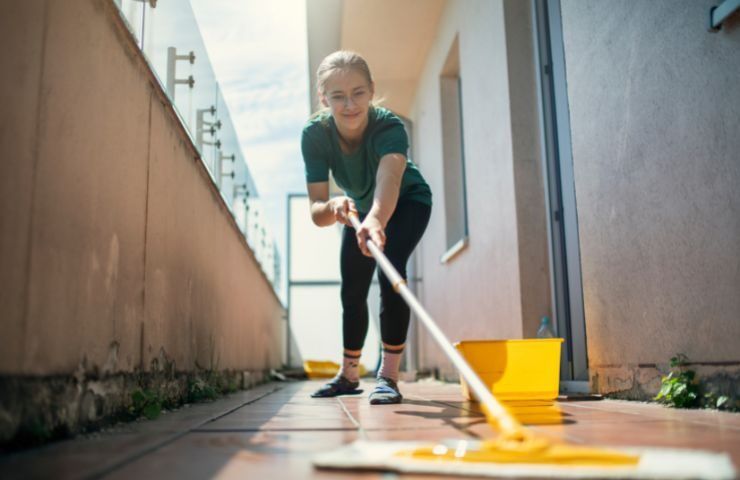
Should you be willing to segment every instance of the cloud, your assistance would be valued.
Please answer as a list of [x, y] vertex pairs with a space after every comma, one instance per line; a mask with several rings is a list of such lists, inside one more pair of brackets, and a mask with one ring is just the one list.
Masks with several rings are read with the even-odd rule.
[[259, 146], [249, 146], [245, 148], [245, 154], [251, 170], [256, 177], [261, 177], [261, 181], [257, 183], [257, 188], [261, 195], [278, 191], [289, 193], [295, 193], [295, 191], [305, 191], [305, 179], [301, 155], [300, 144], [298, 140], [284, 140], [277, 142], [272, 142]]
[[283, 65], [298, 59], [305, 69], [307, 64], [306, 55], [306, 38], [305, 5], [303, 0], [283, 0], [276, 2], [254, 1], [237, 1], [190, 0], [202, 33], [206, 41], [206, 46], [220, 79], [227, 81], [234, 76], [240, 76], [247, 66], [258, 66]]
[[285, 275], [286, 200], [289, 193], [305, 193], [305, 179], [300, 147], [300, 134], [309, 114], [307, 42], [305, 13], [305, 0], [283, 0], [272, 2], [249, 0], [190, 0], [236, 133], [244, 157], [255, 182], [270, 233], [277, 243], [283, 262], [283, 279]]

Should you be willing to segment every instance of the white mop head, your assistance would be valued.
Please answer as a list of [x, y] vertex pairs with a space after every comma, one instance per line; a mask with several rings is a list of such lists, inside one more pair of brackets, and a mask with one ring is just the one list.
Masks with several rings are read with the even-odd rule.
[[627, 478], [631, 479], [676, 480], [689, 479], [732, 480], [737, 477], [728, 454], [691, 450], [644, 448], [618, 449], [623, 452], [640, 455], [640, 461], [637, 466], [621, 467], [568, 466], [562, 465], [477, 463], [458, 461], [426, 461], [395, 456], [396, 451], [416, 449], [430, 442], [379, 442], [357, 441], [336, 450], [315, 456], [313, 460], [314, 467], [322, 468], [358, 470], [392, 471], [402, 473], [417, 473], [447, 475], [490, 477], [576, 478], [602, 479]]

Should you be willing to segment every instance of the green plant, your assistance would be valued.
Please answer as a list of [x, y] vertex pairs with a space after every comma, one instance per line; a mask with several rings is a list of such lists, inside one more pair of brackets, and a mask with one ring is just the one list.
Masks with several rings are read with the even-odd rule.
[[703, 395], [702, 408], [712, 409], [735, 412], [740, 411], [740, 401], [735, 400], [734, 404], [730, 397], [726, 395], [718, 395], [713, 392], [708, 392]]
[[163, 402], [162, 398], [158, 395], [156, 391], [149, 389], [137, 389], [132, 394], [132, 404], [129, 408], [129, 412], [133, 417], [137, 418], [142, 415], [150, 420], [156, 418], [161, 414]]
[[716, 400], [715, 404], [715, 408], [720, 409], [727, 408], [725, 407], [729, 405], [729, 397], [724, 395], [720, 395]]
[[206, 400], [213, 400], [219, 397], [220, 393], [218, 389], [214, 387], [210, 381], [205, 381], [198, 377], [189, 379], [188, 384], [188, 402], [194, 403]]
[[654, 400], [669, 406], [677, 408], [690, 408], [698, 406], [699, 401], [698, 386], [695, 382], [695, 372], [686, 368], [688, 361], [687, 355], [682, 354], [678, 354], [670, 359], [671, 372], [667, 376], [663, 376], [661, 380], [662, 384], [661, 388]]

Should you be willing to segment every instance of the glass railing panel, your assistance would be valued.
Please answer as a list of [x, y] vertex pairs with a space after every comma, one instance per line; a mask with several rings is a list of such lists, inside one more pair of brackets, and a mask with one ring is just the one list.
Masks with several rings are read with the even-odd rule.
[[144, 2], [140, 0], [115, 0], [115, 1], [124, 17], [128, 23], [129, 28], [136, 39], [138, 45], [141, 47], [143, 35], [143, 23], [146, 6]]
[[214, 168], [219, 145], [218, 132], [219, 123], [215, 105], [218, 87], [216, 78], [203, 41], [192, 9], [188, 2], [180, 0], [158, 0], [155, 7], [148, 7], [144, 23], [144, 52], [168, 95], [186, 124], [205, 163], [215, 178]]
[[279, 254], [263, 213], [263, 206], [240, 145], [236, 130], [207, 53], [192, 7], [185, 0], [115, 0], [152, 70], [166, 93], [186, 131], [199, 152], [201, 159], [265, 274], [277, 292], [280, 288], [280, 271]]

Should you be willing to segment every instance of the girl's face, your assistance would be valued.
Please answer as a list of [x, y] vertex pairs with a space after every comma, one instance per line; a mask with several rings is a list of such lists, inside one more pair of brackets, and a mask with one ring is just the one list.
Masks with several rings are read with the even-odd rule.
[[326, 79], [324, 91], [321, 95], [322, 104], [329, 108], [337, 124], [349, 130], [362, 128], [367, 120], [367, 115], [374, 92], [374, 85], [368, 82], [362, 73], [352, 69], [335, 71]]

